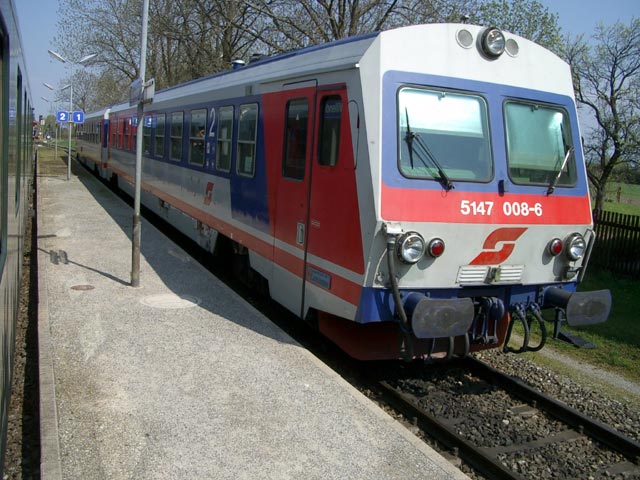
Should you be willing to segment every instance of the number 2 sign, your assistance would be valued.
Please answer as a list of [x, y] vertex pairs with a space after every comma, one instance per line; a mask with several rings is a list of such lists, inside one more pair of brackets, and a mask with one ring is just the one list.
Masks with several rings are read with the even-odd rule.
[[65, 123], [69, 122], [69, 120], [70, 116], [68, 111], [57, 111], [56, 114], [56, 122], [61, 123]]

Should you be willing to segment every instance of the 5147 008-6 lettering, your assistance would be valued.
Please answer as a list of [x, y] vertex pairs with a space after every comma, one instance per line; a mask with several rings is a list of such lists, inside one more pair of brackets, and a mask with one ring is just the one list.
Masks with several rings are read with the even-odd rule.
[[[502, 211], [505, 216], [527, 216], [534, 215], [540, 217], [543, 215], [543, 208], [541, 203], [530, 204], [527, 202], [503, 202], [501, 205]], [[460, 204], [460, 213], [466, 216], [470, 215], [477, 216], [490, 216], [493, 211], [495, 202], [491, 201], [478, 201], [462, 200]]]

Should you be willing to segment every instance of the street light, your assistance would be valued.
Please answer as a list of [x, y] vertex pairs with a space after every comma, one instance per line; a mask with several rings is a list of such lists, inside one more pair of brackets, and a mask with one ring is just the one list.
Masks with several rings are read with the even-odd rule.
[[[57, 146], [58, 140], [58, 134], [57, 121], [55, 124], [55, 155], [56, 161], [58, 158]], [[53, 107], [52, 102], [47, 98], [43, 96], [42, 95], [42, 100], [46, 101], [50, 106], [50, 114], [52, 113]], [[44, 85], [53, 90], [53, 87], [46, 83], [44, 83]]]
[[[58, 123], [56, 118], [55, 127], [55, 156], [56, 162], [58, 159]], [[43, 82], [43, 85], [54, 92], [55, 88], [47, 82]], [[69, 178], [69, 174], [67, 178], [68, 180]]]
[[[69, 63], [72, 69], [70, 83], [60, 89], [61, 91], [70, 88], [69, 126], [68, 124], [69, 131], [68, 134], [68, 153], [67, 176], [67, 180], [70, 180], [71, 160], [71, 139], [73, 103], [73, 87], [72, 83], [73, 79], [73, 66], [77, 65], [81, 65], [98, 56], [97, 53], [90, 54], [83, 57], [78, 62], [72, 62], [62, 56], [56, 52], [51, 50], [48, 50], [49, 55], [53, 58], [63, 63]], [[53, 88], [45, 82], [44, 85], [53, 90]]]

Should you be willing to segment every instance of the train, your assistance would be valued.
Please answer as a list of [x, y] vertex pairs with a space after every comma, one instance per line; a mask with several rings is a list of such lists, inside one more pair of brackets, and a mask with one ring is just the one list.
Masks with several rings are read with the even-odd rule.
[[0, 61], [1, 65], [0, 116], [0, 270], [1, 329], [0, 334], [0, 367], [2, 374], [0, 385], [0, 475], [4, 467], [15, 344], [16, 325], [20, 306], [20, 290], [27, 218], [29, 214], [35, 156], [33, 137], [33, 120], [32, 101], [16, 14], [16, 10], [12, 0], [0, 0]]
[[[77, 160], [130, 195], [134, 194], [135, 138], [140, 124], [143, 137], [141, 196], [143, 205], [240, 272], [288, 310], [307, 321], [352, 357], [363, 360], [396, 359], [414, 360], [449, 359], [492, 347], [517, 352], [541, 349], [547, 337], [545, 324], [580, 326], [606, 321], [611, 307], [610, 291], [578, 292], [595, 240], [589, 192], [570, 69], [557, 55], [530, 41], [493, 27], [464, 24], [429, 24], [409, 26], [340, 40], [253, 61], [210, 76], [155, 92], [139, 120], [134, 102], [126, 102], [87, 114], [78, 135]], [[511, 329], [521, 324], [518, 347]]]

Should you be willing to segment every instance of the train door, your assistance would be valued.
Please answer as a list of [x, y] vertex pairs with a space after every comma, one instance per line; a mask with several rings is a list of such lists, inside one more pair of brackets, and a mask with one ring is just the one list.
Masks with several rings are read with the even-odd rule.
[[[346, 86], [319, 87], [316, 95], [314, 145], [312, 159], [308, 221], [305, 262], [304, 310], [313, 305], [322, 305], [323, 309], [344, 316], [349, 316], [349, 311], [359, 300], [359, 288], [351, 280], [364, 273], [364, 263], [355, 169]], [[327, 302], [328, 295], [339, 298], [343, 301]]]
[[295, 313], [301, 313], [308, 210], [309, 184], [311, 176], [310, 168], [313, 145], [313, 124], [316, 88], [314, 82], [306, 82], [297, 88], [285, 90], [284, 96], [280, 96], [278, 110], [284, 109], [284, 117], [282, 121], [284, 128], [281, 169], [276, 175], [274, 226], [275, 241], [274, 250], [274, 263], [280, 267], [282, 274], [273, 277], [270, 287], [270, 291], [273, 298]]

